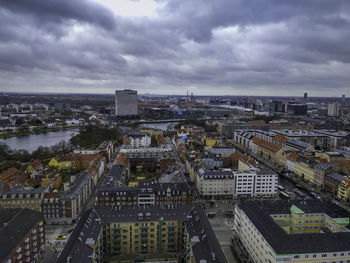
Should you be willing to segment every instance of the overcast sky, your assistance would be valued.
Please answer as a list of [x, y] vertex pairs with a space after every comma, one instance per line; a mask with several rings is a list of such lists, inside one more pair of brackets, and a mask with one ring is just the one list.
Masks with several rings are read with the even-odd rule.
[[302, 96], [305, 91], [311, 96], [333, 96], [350, 95], [350, 0], [123, 0], [0, 0], [0, 91], [40, 92], [113, 93], [115, 89], [132, 88], [142, 93], [163, 94], [186, 94], [187, 90], [198, 95], [290, 95]]

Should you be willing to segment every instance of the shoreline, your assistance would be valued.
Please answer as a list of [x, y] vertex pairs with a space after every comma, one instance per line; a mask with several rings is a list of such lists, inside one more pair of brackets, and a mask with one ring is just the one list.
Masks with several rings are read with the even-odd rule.
[[21, 137], [25, 136], [43, 134], [43, 133], [56, 132], [66, 130], [77, 130], [81, 128], [81, 126], [74, 126], [72, 127], [51, 128], [43, 128], [35, 130], [23, 132], [3, 133], [5, 134], [0, 133], [0, 139], [6, 140], [7, 139], [15, 137]]

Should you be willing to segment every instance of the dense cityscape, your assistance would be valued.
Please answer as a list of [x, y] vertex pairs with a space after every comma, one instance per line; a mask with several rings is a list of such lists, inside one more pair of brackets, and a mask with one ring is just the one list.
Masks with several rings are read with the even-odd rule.
[[138, 94], [136, 90], [116, 90], [114, 95], [62, 95], [1, 93], [1, 171], [0, 176], [1, 262], [267, 262], [306, 262], [309, 257], [314, 262], [346, 262], [350, 255], [350, 135], [349, 131], [350, 103], [346, 96], [329, 98], [308, 97], [307, 93], [299, 97], [244, 97], [198, 96], [186, 93], [182, 96], [162, 96]]
[[350, 0], [214, 0], [0, 0], [0, 263], [340, 263], [350, 263], [350, 44]]

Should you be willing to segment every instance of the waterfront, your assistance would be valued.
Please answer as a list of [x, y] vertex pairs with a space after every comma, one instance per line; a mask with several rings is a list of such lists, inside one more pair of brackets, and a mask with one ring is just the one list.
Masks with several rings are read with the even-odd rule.
[[154, 123], [142, 124], [141, 127], [144, 128], [158, 129], [163, 131], [167, 131], [167, 130], [171, 131], [175, 129], [173, 128], [179, 123], [177, 122], [166, 122], [162, 123]]
[[60, 131], [50, 132], [37, 134], [33, 134], [25, 136], [13, 137], [5, 139], [0, 139], [0, 143], [4, 143], [14, 150], [18, 150], [22, 149], [26, 150], [31, 153], [35, 150], [40, 146], [44, 146], [48, 147], [56, 144], [63, 140], [63, 141], [67, 141], [79, 132], [76, 130], [62, 130]]

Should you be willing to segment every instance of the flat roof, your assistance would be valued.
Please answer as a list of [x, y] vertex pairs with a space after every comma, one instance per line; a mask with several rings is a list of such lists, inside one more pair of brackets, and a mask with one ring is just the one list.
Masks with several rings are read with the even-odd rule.
[[[313, 213], [317, 214], [324, 213], [334, 219], [340, 218], [343, 223], [345, 219], [350, 217], [350, 212], [331, 202], [322, 202], [318, 200], [310, 200], [301, 201], [297, 200], [276, 200], [254, 201], [247, 201], [237, 206], [243, 211], [276, 253], [280, 255], [287, 254], [325, 253], [346, 251], [350, 251], [350, 232], [324, 233], [309, 233], [295, 234], [291, 235], [285, 232], [274, 220], [271, 216], [273, 214], [290, 214], [290, 210], [293, 205], [306, 213]], [[349, 229], [349, 225], [346, 227]]]

